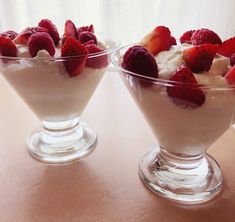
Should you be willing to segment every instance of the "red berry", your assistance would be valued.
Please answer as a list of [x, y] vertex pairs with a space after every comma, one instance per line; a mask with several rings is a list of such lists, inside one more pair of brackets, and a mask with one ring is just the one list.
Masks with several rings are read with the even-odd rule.
[[194, 46], [184, 50], [183, 54], [183, 58], [187, 65], [191, 70], [191, 71], [195, 73], [199, 73], [203, 71], [208, 71], [210, 68], [213, 60], [215, 56], [218, 49], [218, 45], [208, 44], [204, 44], [202, 45]]
[[102, 68], [107, 66], [108, 64], [108, 56], [107, 54], [101, 55], [98, 54], [100, 53], [104, 51], [104, 50], [100, 48], [100, 47], [93, 43], [94, 44], [89, 44], [85, 45], [90, 55], [91, 54], [97, 54], [95, 57], [89, 58], [87, 59], [86, 64], [87, 67], [96, 68]]
[[203, 29], [196, 30], [193, 34], [191, 38], [191, 41], [193, 45], [210, 44], [222, 44], [222, 42], [220, 38], [214, 31], [207, 29], [201, 28]]
[[88, 31], [94, 33], [94, 28], [92, 24], [89, 26], [83, 26], [78, 28], [77, 30], [78, 36], [81, 32], [85, 31]]
[[10, 31], [6, 31], [2, 33], [0, 33], [0, 36], [8, 37], [12, 40], [15, 39], [18, 34], [14, 31], [8, 30]]
[[41, 27], [46, 28], [48, 30], [48, 34], [50, 35], [53, 40], [55, 45], [58, 45], [60, 38], [59, 33], [55, 25], [48, 19], [43, 19], [39, 22], [38, 26]]
[[[61, 56], [64, 57], [68, 57], [72, 56], [71, 58], [65, 58], [64, 64], [67, 71], [70, 76], [75, 76], [79, 75], [82, 71], [86, 63], [87, 58], [88, 54], [88, 51], [85, 46], [73, 37], [69, 37], [63, 45], [61, 49]], [[73, 56], [77, 56], [77, 57], [72, 58]]]
[[225, 78], [228, 82], [230, 84], [235, 84], [235, 66], [233, 66], [227, 73], [225, 76]]
[[191, 71], [187, 66], [183, 65], [182, 65], [173, 73], [169, 80], [174, 81], [171, 86], [167, 86], [167, 91], [168, 95], [176, 104], [184, 107], [185, 108], [197, 108], [197, 107], [202, 105], [205, 101], [205, 96], [202, 90], [198, 87], [197, 82], [194, 76]]
[[66, 39], [70, 37], [74, 37], [76, 40], [78, 37], [77, 29], [76, 27], [72, 21], [70, 20], [68, 20], [65, 22], [64, 33], [62, 42], [64, 43], [66, 40]]
[[31, 35], [32, 35], [39, 32], [45, 32], [49, 31], [45, 28], [41, 27], [29, 27], [25, 29], [20, 33], [18, 34], [14, 40], [15, 43], [18, 44], [27, 44], [28, 41]]
[[235, 53], [235, 37], [232, 37], [232, 38], [225, 40], [222, 44], [217, 53], [224, 56], [229, 57], [233, 56], [231, 55]]
[[78, 37], [78, 40], [82, 43], [84, 44], [85, 43], [89, 41], [93, 40], [95, 44], [97, 44], [97, 40], [95, 35], [91, 32], [87, 31], [84, 31], [80, 33]]
[[37, 54], [39, 50], [45, 50], [53, 57], [55, 53], [55, 47], [54, 42], [50, 35], [48, 33], [44, 32], [39, 32], [34, 34], [29, 38], [28, 45], [29, 51], [32, 57], [35, 57]]
[[142, 45], [146, 47], [149, 51], [151, 53], [154, 55], [155, 55], [162, 51], [169, 50], [169, 47], [171, 39], [171, 34], [170, 29], [164, 26], [157, 26], [152, 32], [145, 36], [143, 40], [139, 43]]
[[230, 62], [231, 66], [234, 66], [235, 64], [235, 54], [234, 52], [230, 58]]
[[180, 42], [181, 44], [186, 43], [191, 44], [192, 42], [191, 43], [191, 38], [193, 34], [195, 31], [196, 30], [188, 30], [190, 31], [186, 31], [180, 38]]
[[171, 35], [169, 43], [168, 50], [174, 45], [177, 45], [176, 39], [172, 36]]
[[9, 37], [1, 36], [0, 37], [0, 54], [3, 56], [16, 57], [17, 55], [17, 50], [16, 46], [13, 42]]

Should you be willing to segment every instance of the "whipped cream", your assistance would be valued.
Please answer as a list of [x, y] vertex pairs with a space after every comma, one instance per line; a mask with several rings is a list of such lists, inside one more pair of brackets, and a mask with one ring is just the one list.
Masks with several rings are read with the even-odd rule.
[[26, 47], [18, 46], [18, 56], [23, 57], [27, 57], [8, 62], [0, 67], [2, 73], [5, 78], [14, 88], [22, 98], [40, 119], [47, 121], [62, 121], [74, 118], [80, 116], [104, 73], [106, 68], [96, 69], [85, 67], [79, 75], [71, 78], [66, 71], [63, 62], [58, 60], [50, 61], [44, 59], [51, 58], [47, 51], [43, 50], [39, 51], [36, 57], [28, 59], [29, 55]]

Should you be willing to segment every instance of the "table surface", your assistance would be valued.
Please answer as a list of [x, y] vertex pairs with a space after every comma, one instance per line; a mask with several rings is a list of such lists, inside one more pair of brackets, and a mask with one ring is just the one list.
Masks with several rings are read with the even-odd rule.
[[216, 221], [235, 222], [235, 172], [234, 167], [235, 151], [235, 131], [230, 129], [209, 149], [209, 153], [215, 157], [219, 163], [224, 174], [224, 188], [222, 193], [214, 200], [201, 205], [191, 206], [176, 205], [154, 194], [144, 187], [138, 176], [138, 160], [148, 147], [156, 143], [155, 139], [148, 126], [116, 73], [111, 70], [104, 77], [84, 112], [83, 119], [94, 127], [98, 135], [98, 144], [95, 151], [89, 156], [83, 160], [72, 164], [57, 166], [46, 165], [35, 161], [27, 154], [25, 147], [25, 139], [32, 130], [41, 124], [34, 115], [3, 79], [0, 79], [1, 117], [0, 134], [0, 222], [42, 222], [93, 221], [106, 222], [115, 221], [142, 222], [159, 221], [163, 222]]

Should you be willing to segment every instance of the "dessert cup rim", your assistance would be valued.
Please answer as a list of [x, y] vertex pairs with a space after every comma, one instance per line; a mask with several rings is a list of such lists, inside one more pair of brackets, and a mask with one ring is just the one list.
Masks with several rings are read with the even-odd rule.
[[228, 83], [227, 85], [223, 84], [215, 84], [217, 85], [211, 84], [204, 85], [200, 84], [188, 83], [183, 83], [178, 81], [174, 81], [170, 80], [157, 78], [151, 77], [146, 76], [141, 74], [136, 73], [123, 68], [120, 64], [120, 60], [122, 57], [120, 53], [122, 49], [128, 48], [135, 45], [142, 45], [138, 43], [130, 43], [132, 44], [123, 45], [116, 48], [115, 49], [112, 53], [111, 57], [111, 61], [114, 66], [117, 70], [123, 74], [127, 74], [130, 76], [135, 77], [137, 78], [153, 84], [159, 85], [179, 87], [186, 86], [194, 86], [198, 87], [202, 89], [207, 89], [226, 90], [235, 90], [235, 84], [230, 84]]

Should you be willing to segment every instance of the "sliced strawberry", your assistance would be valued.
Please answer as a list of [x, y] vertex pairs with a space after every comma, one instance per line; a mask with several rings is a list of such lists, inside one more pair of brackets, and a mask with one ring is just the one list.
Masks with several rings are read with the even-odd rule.
[[205, 44], [201, 45], [195, 46], [185, 49], [183, 53], [183, 58], [187, 65], [191, 70], [191, 71], [195, 73], [199, 73], [203, 71], [208, 71], [210, 68], [212, 64], [212, 62], [215, 56], [219, 46], [218, 45], [208, 44]]
[[168, 50], [172, 48], [171, 47], [174, 45], [177, 45], [176, 39], [172, 36], [171, 35], [169, 43]]
[[94, 41], [94, 44], [97, 44], [97, 39], [95, 35], [91, 32], [88, 31], [84, 31], [80, 33], [78, 37], [78, 40], [82, 43], [84, 44], [85, 43], [92, 40]]
[[197, 30], [192, 34], [191, 41], [193, 45], [210, 44], [222, 44], [222, 41], [218, 35], [213, 31], [208, 29], [203, 28], [198, 30]]
[[180, 38], [180, 42], [181, 44], [186, 43], [191, 44], [192, 42], [191, 43], [191, 38], [193, 34], [195, 31], [196, 30], [188, 30], [190, 31], [186, 31]]
[[86, 31], [94, 33], [94, 28], [92, 24], [89, 26], [83, 26], [78, 28], [77, 30], [78, 36], [81, 32]]
[[235, 64], [235, 53], [233, 53], [230, 58], [230, 62], [231, 66], [234, 66]]
[[59, 33], [56, 26], [48, 19], [43, 19], [39, 22], [38, 26], [41, 27], [46, 28], [48, 30], [48, 34], [50, 35], [53, 40], [55, 45], [57, 46], [59, 42], [60, 38]]
[[146, 47], [149, 51], [151, 53], [154, 55], [155, 55], [162, 51], [169, 50], [169, 44], [171, 40], [171, 35], [170, 31], [167, 27], [163, 26], [158, 26], [150, 33], [146, 35], [140, 43], [142, 45]]
[[64, 57], [70, 57], [71, 55], [71, 58], [65, 58], [64, 64], [66, 69], [68, 73], [71, 77], [79, 75], [82, 71], [86, 63], [88, 52], [87, 48], [81, 43], [73, 37], [69, 37], [64, 44], [61, 49], [61, 56]]
[[67, 38], [72, 37], [76, 38], [76, 39], [78, 38], [78, 34], [77, 29], [73, 22], [71, 20], [67, 20], [65, 23], [64, 32], [62, 43], [64, 43], [65, 42]]
[[42, 27], [29, 27], [25, 29], [20, 33], [18, 34], [14, 40], [15, 43], [18, 44], [27, 44], [28, 41], [30, 36], [38, 32], [48, 32], [48, 30], [46, 28]]
[[1, 36], [9, 37], [11, 40], [15, 39], [18, 34], [14, 31], [8, 30], [10, 31], [6, 31], [2, 33], [0, 33], [0, 37]]
[[228, 82], [230, 84], [235, 84], [235, 66], [233, 66], [227, 73], [225, 76], [225, 78]]
[[107, 54], [99, 55], [101, 52], [104, 52], [104, 50], [100, 48], [100, 47], [93, 43], [94, 44], [87, 44], [86, 47], [90, 55], [95, 53], [94, 57], [88, 58], [86, 62], [86, 66], [88, 67], [95, 68], [102, 68], [107, 66], [108, 64], [108, 56]]
[[217, 53], [224, 56], [229, 57], [231, 57], [232, 54], [235, 53], [235, 37], [232, 37], [232, 38], [225, 40], [222, 44]]
[[50, 35], [48, 33], [44, 32], [39, 32], [34, 34], [29, 38], [28, 45], [29, 51], [32, 57], [35, 57], [37, 54], [39, 50], [45, 50], [53, 57], [55, 53], [55, 47], [54, 42]]
[[3, 56], [16, 57], [17, 55], [17, 50], [16, 46], [13, 42], [9, 37], [1, 36], [0, 37], [0, 54]]
[[187, 66], [183, 65], [182, 65], [173, 73], [169, 80], [174, 81], [171, 86], [167, 86], [167, 91], [168, 95], [172, 100], [176, 104], [185, 108], [189, 108], [192, 109], [202, 105], [205, 101], [205, 96], [202, 90], [198, 87], [197, 82], [191, 71]]

